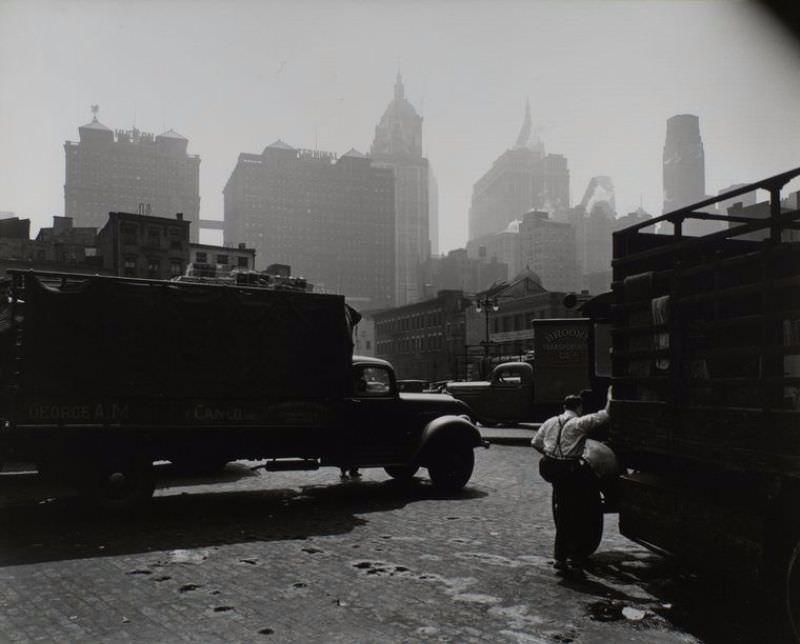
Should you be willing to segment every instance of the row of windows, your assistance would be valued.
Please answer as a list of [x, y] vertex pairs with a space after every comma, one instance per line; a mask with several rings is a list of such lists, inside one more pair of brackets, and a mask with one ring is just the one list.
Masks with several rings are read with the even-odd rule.
[[552, 317], [552, 313], [544, 310], [527, 313], [501, 316], [496, 316], [492, 318], [490, 324], [492, 332], [497, 333], [501, 332], [520, 331], [532, 328], [533, 319]]
[[384, 355], [407, 353], [413, 353], [433, 351], [440, 351], [444, 346], [444, 339], [442, 335], [431, 335], [431, 336], [408, 338], [393, 340], [376, 341], [376, 346], [379, 354]]
[[445, 316], [441, 310], [436, 311], [428, 312], [405, 316], [404, 317], [377, 323], [376, 327], [380, 334], [388, 334], [431, 327], [441, 327]]
[[[157, 278], [161, 277], [161, 272], [162, 262], [160, 258], [152, 257], [147, 257], [145, 262], [140, 262], [138, 257], [129, 255], [123, 258], [123, 275], [130, 277], [142, 277]], [[183, 274], [183, 262], [179, 259], [170, 258], [168, 261], [170, 276], [178, 276]]]
[[[209, 263], [209, 255], [207, 252], [199, 251], [195, 253], [195, 261], [199, 263]], [[215, 254], [215, 263], [221, 265], [228, 265], [230, 261], [229, 255], [225, 254]], [[240, 256], [235, 258], [236, 260], [236, 266], [242, 268], [247, 268], [249, 265], [249, 259], [245, 256]]]

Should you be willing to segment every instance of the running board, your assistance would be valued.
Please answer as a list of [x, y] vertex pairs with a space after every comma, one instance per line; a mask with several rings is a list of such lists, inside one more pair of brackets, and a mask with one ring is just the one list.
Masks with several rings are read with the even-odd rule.
[[257, 467], [262, 468], [268, 471], [290, 471], [315, 470], [319, 470], [319, 462], [315, 459], [283, 459], [279, 460], [271, 460]]

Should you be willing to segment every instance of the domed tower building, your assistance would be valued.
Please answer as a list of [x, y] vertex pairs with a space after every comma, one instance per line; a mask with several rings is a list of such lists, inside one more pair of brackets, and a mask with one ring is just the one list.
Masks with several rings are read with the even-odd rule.
[[394, 98], [388, 106], [375, 130], [375, 135], [370, 152], [374, 166], [392, 168], [395, 176], [395, 305], [400, 306], [418, 301], [423, 295], [419, 277], [421, 268], [429, 256], [429, 161], [422, 156], [422, 118], [406, 98], [402, 78], [398, 72], [394, 89]]

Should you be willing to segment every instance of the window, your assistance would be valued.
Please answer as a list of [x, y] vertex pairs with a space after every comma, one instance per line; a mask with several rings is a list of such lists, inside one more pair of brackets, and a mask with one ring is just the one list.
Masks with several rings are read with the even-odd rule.
[[356, 371], [354, 386], [354, 392], [357, 396], [366, 397], [372, 397], [387, 396], [392, 392], [390, 371], [382, 367], [365, 367]]
[[170, 241], [170, 249], [173, 250], [180, 250], [182, 247], [182, 242], [179, 240], [174, 239]]
[[153, 227], [148, 227], [147, 234], [148, 244], [158, 246], [160, 243], [160, 229]]
[[160, 271], [160, 260], [157, 258], [149, 258], [147, 268], [149, 278], [150, 277], [157, 277]]
[[216, 263], [219, 264], [227, 265], [228, 263], [228, 255], [224, 254], [218, 254], [216, 257]]
[[136, 268], [136, 257], [124, 257], [123, 264], [123, 276], [136, 277], [137, 273]]
[[132, 224], [122, 224], [120, 230], [121, 230], [122, 242], [123, 244], [134, 245], [137, 243], [137, 229], [136, 225]]
[[243, 268], [248, 268], [249, 263], [247, 257], [239, 257], [237, 258], [238, 262], [238, 267]]
[[178, 276], [182, 274], [183, 270], [182, 269], [182, 264], [180, 260], [170, 260], [170, 275], [174, 277], [174, 276]]
[[196, 252], [195, 259], [196, 262], [201, 263], [207, 263], [207, 253], [205, 252]]

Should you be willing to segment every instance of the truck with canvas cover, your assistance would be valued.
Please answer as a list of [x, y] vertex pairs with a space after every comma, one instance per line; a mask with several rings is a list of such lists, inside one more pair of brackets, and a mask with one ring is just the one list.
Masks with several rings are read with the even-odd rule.
[[472, 473], [473, 447], [482, 444], [464, 406], [447, 396], [399, 395], [392, 366], [352, 358], [352, 331], [360, 316], [339, 296], [270, 288], [20, 271], [11, 271], [0, 313], [0, 459], [35, 462], [42, 472], [68, 478], [85, 495], [104, 505], [129, 505], [153, 494], [153, 462], [166, 460], [191, 471], [211, 470], [235, 459], [266, 460], [265, 469], [315, 469], [321, 466], [383, 467], [398, 477], [426, 466], [434, 482], [450, 489], [465, 485]]
[[[800, 174], [798, 168], [614, 233], [613, 276], [614, 310], [612, 369], [611, 444], [629, 472], [620, 480], [619, 521], [622, 534], [660, 551], [670, 552], [688, 563], [747, 579], [756, 578], [774, 584], [779, 592], [772, 593], [797, 627], [800, 622], [800, 265], [800, 217], [795, 194], [781, 202], [781, 190]], [[768, 191], [770, 202], [750, 211], [736, 207], [717, 215], [715, 205], [756, 190]], [[683, 235], [687, 220], [720, 221], [719, 231], [695, 237]], [[654, 224], [669, 228], [668, 234], [655, 234]]]

